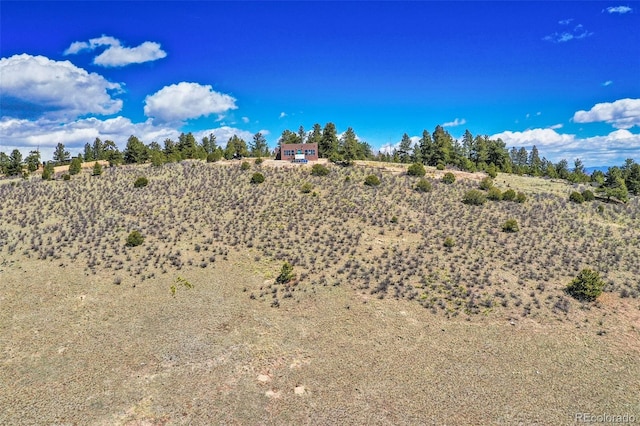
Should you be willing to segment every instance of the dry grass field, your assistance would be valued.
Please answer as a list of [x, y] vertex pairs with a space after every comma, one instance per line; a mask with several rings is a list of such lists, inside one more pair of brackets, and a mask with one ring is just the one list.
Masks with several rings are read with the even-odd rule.
[[[578, 413], [629, 415], [640, 421], [640, 201], [635, 197], [628, 204], [570, 203], [567, 195], [575, 188], [565, 183], [499, 174], [495, 185], [525, 192], [526, 203], [501, 201], [473, 207], [460, 202], [465, 191], [477, 187], [481, 175], [460, 175], [453, 185], [439, 182], [442, 171], [428, 170], [434, 189], [426, 194], [412, 190], [417, 180], [383, 164], [363, 163], [351, 168], [331, 167], [329, 176], [310, 176], [310, 166], [274, 167], [267, 162], [243, 172], [239, 162], [209, 164], [193, 161], [156, 168], [135, 166], [106, 169], [101, 177], [85, 171], [68, 181], [1, 181], [0, 185], [0, 424], [22, 425], [327, 424], [525, 424], [574, 424]], [[581, 304], [562, 291], [584, 266], [599, 271], [608, 285], [595, 304]], [[298, 278], [288, 284], [275, 284], [283, 261], [290, 261]], [[146, 238], [141, 246], [126, 247], [126, 237], [136, 229]], [[501, 225], [511, 217], [521, 225], [518, 233], [502, 233]], [[365, 176], [372, 173], [382, 178], [379, 187], [363, 186]], [[255, 171], [263, 172], [266, 182], [255, 186], [248, 182]], [[133, 181], [144, 174], [149, 186], [134, 189]], [[314, 185], [310, 194], [299, 191], [305, 181]], [[446, 237], [454, 239], [454, 247], [444, 247]]]

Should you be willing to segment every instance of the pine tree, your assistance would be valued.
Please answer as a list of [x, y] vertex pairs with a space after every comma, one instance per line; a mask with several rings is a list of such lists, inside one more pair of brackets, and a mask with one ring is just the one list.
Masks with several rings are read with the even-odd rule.
[[64, 144], [60, 143], [58, 143], [54, 151], [53, 156], [53, 160], [59, 165], [64, 164], [68, 162], [70, 158], [70, 153], [65, 148]]

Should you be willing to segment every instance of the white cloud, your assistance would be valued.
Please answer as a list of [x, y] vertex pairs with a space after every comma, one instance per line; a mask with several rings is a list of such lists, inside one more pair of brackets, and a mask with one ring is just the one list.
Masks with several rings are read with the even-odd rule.
[[280, 120], [281, 119], [287, 116], [288, 115], [284, 112], [281, 112], [279, 116]]
[[[401, 142], [402, 141], [398, 141], [395, 143], [388, 143], [383, 145], [378, 149], [382, 153], [389, 154], [393, 154], [394, 151], [398, 149]], [[411, 136], [410, 138], [412, 147], [418, 144], [421, 137], [417, 136]]]
[[7, 58], [0, 58], [0, 94], [3, 98], [2, 102], [3, 116], [8, 115], [6, 111], [11, 111], [11, 104], [27, 104], [40, 115], [50, 118], [68, 118], [72, 119], [85, 114], [98, 114], [107, 115], [119, 112], [122, 107], [122, 100], [114, 99], [110, 92], [121, 92], [122, 88], [120, 84], [107, 81], [104, 77], [77, 67], [68, 61], [55, 61], [43, 56], [32, 56], [25, 53]]
[[558, 24], [563, 25], [567, 25], [571, 23], [574, 19], [572, 18], [567, 19], [558, 21]]
[[250, 121], [249, 117], [244, 116], [241, 118], [244, 123], [246, 124], [250, 122]]
[[563, 127], [563, 124], [559, 123], [554, 125], [553, 125], [548, 128], [552, 129], [559, 129]]
[[588, 111], [578, 111], [574, 114], [573, 121], [579, 123], [605, 122], [618, 129], [628, 129], [636, 126], [640, 126], [640, 99], [633, 99], [628, 98], [615, 101], [611, 103], [606, 102], [597, 104]]
[[[213, 133], [216, 137], [216, 143], [220, 146], [225, 147], [230, 138], [235, 135], [249, 143], [253, 139], [254, 133], [241, 129], [228, 126], [221, 126], [221, 127], [194, 132], [194, 136], [198, 142], [205, 136]], [[270, 133], [266, 130], [259, 130], [265, 136]]]
[[457, 126], [466, 124], [466, 119], [462, 118], [462, 119], [455, 118], [454, 121], [447, 122], [442, 124], [443, 127], [455, 127]]
[[602, 86], [606, 87], [612, 85], [613, 83], [613, 81], [609, 80], [604, 82], [603, 81]]
[[529, 147], [536, 145], [540, 151], [541, 155], [552, 161], [556, 162], [564, 158], [570, 160], [576, 158], [581, 158], [587, 164], [594, 166], [620, 164], [627, 158], [640, 158], [640, 134], [634, 134], [626, 130], [616, 130], [607, 135], [584, 138], [579, 138], [572, 134], [561, 134], [552, 129], [532, 129], [521, 132], [506, 131], [491, 136], [492, 139], [500, 138], [510, 147]]
[[236, 99], [229, 95], [214, 91], [210, 85], [202, 85], [195, 83], [183, 82], [164, 87], [157, 92], [145, 98], [144, 114], [161, 122], [178, 122], [193, 118], [226, 112], [237, 108], [235, 103]]
[[86, 50], [94, 50], [100, 47], [107, 46], [104, 51], [94, 58], [93, 63], [105, 67], [116, 67], [158, 60], [167, 56], [166, 52], [161, 49], [161, 44], [154, 42], [146, 41], [138, 46], [130, 48], [122, 46], [120, 41], [113, 37], [103, 35], [97, 38], [91, 39], [87, 42], [78, 41], [74, 42], [64, 51], [64, 55], [76, 54]]
[[619, 14], [623, 14], [631, 12], [633, 10], [631, 7], [625, 6], [617, 6], [615, 7], [609, 7], [603, 10], [603, 12], [605, 11], [611, 14], [615, 13]]
[[[555, 43], [562, 43], [567, 42], [571, 40], [577, 40], [586, 38], [594, 34], [593, 32], [587, 31], [582, 24], [577, 24], [573, 29], [569, 31], [555, 32], [544, 37], [543, 36], [543, 40]], [[562, 25], [567, 25], [573, 20], [568, 20], [566, 21], [558, 21]]]

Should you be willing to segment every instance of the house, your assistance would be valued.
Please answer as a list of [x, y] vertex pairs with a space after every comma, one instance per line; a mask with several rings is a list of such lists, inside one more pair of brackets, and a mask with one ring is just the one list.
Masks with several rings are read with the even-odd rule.
[[280, 148], [276, 155], [276, 159], [285, 161], [300, 162], [314, 161], [318, 160], [318, 143], [301, 143], [299, 144], [283, 144]]

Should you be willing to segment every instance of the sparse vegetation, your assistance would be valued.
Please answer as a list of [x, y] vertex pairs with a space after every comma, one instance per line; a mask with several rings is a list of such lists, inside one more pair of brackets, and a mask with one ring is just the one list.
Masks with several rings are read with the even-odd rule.
[[144, 238], [140, 232], [136, 230], [133, 230], [128, 236], [126, 240], [126, 246], [131, 247], [135, 247], [140, 245], [144, 242]]
[[325, 176], [329, 174], [330, 170], [325, 166], [321, 164], [314, 164], [311, 170], [311, 174], [314, 176]]
[[146, 187], [148, 184], [149, 182], [147, 177], [141, 176], [142, 177], [138, 177], [134, 182], [134, 188], [139, 188]]
[[286, 284], [293, 280], [295, 277], [293, 266], [288, 262], [284, 262], [282, 266], [279, 274], [276, 280], [276, 284]]
[[422, 178], [417, 182], [415, 186], [415, 190], [419, 192], [430, 192], [432, 189], [432, 185], [430, 181], [426, 179]]
[[462, 202], [469, 205], [483, 205], [487, 201], [487, 197], [485, 193], [476, 189], [472, 189], [467, 191], [464, 195]]
[[442, 178], [442, 182], [446, 184], [453, 184], [456, 180], [455, 174], [454, 174], [451, 172], [446, 172]]
[[518, 223], [516, 219], [511, 218], [506, 221], [502, 226], [502, 230], [503, 232], [514, 233], [519, 231], [519, 227]]
[[302, 184], [301, 189], [300, 189], [302, 193], [307, 194], [312, 192], [313, 190], [313, 186], [310, 182], [306, 182]]
[[250, 169], [251, 167], [251, 166], [248, 161], [243, 161], [241, 164], [241, 170], [245, 171]]
[[503, 199], [503, 195], [499, 188], [493, 187], [492, 187], [488, 189], [487, 194], [487, 199], [494, 201], [500, 201]]
[[569, 200], [575, 203], [580, 204], [584, 203], [585, 200], [583, 196], [580, 192], [576, 191], [572, 191], [569, 197]]
[[251, 183], [254, 184], [260, 184], [264, 182], [265, 180], [265, 178], [263, 174], [259, 172], [255, 172], [252, 176], [250, 180]]
[[370, 186], [379, 186], [381, 183], [381, 181], [379, 177], [375, 175], [371, 174], [369, 175], [367, 175], [364, 181], [365, 185]]

